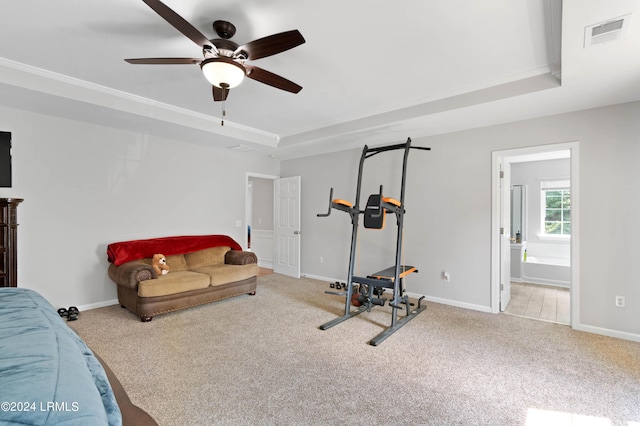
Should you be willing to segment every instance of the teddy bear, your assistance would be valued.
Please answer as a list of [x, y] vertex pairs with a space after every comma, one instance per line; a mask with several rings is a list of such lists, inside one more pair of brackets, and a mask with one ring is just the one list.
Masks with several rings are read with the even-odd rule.
[[158, 275], [165, 275], [169, 272], [170, 268], [167, 264], [166, 259], [166, 257], [162, 254], [154, 254], [152, 260], [152, 266]]

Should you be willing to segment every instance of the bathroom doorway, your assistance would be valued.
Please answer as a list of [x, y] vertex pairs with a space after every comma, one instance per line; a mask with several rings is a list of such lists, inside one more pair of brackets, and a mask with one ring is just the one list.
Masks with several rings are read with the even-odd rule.
[[[493, 152], [492, 227], [492, 311], [565, 324], [577, 323], [579, 305], [577, 295], [579, 290], [578, 271], [578, 224], [579, 218], [578, 187], [578, 142], [565, 143]], [[512, 206], [512, 188], [518, 189], [517, 196], [513, 198], [518, 205]]]

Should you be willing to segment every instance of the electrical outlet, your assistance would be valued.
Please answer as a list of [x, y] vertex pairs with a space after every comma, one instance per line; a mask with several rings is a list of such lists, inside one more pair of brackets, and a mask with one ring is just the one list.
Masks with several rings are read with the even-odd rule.
[[443, 271], [442, 274], [442, 280], [445, 282], [450, 282], [450, 275], [447, 271]]
[[615, 303], [616, 307], [620, 307], [624, 308], [625, 306], [625, 296], [616, 296], [615, 299]]
[[324, 263], [324, 259], [321, 255], [319, 258], [319, 263], [322, 264]]

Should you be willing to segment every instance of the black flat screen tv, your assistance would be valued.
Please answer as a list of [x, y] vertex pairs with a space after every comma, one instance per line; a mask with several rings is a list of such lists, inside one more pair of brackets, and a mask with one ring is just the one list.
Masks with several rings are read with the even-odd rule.
[[11, 187], [12, 183], [11, 156], [11, 132], [4, 132], [0, 131], [0, 187]]

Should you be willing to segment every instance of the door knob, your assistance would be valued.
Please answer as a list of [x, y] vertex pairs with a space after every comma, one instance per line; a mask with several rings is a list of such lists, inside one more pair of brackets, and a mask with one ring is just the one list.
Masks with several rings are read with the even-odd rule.
[[292, 232], [296, 235], [300, 234], [300, 231], [296, 231], [298, 230]]

